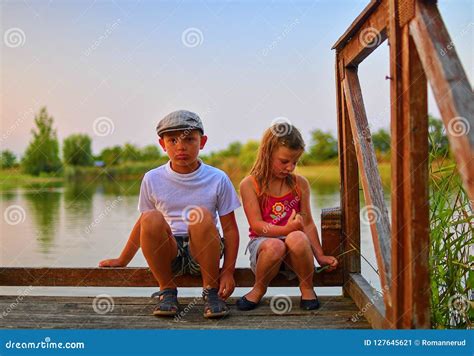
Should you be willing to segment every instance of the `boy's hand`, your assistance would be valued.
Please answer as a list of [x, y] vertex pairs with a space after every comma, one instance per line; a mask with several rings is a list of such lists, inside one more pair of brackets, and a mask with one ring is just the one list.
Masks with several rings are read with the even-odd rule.
[[225, 300], [232, 294], [235, 288], [235, 281], [232, 273], [227, 272], [223, 272], [220, 276], [219, 286], [219, 290], [218, 293], [219, 297]]
[[103, 260], [99, 262], [99, 267], [125, 267], [127, 264], [117, 258], [113, 258], [115, 259], [109, 259]]
[[288, 233], [295, 231], [303, 231], [304, 227], [304, 224], [302, 216], [296, 213], [297, 212], [293, 209], [289, 219], [286, 224], [287, 230], [288, 228]]
[[316, 256], [316, 258], [318, 262], [321, 266], [329, 266], [327, 270], [327, 271], [331, 271], [335, 269], [338, 265], [338, 260], [334, 257], [332, 256], [323, 255], [319, 256]]

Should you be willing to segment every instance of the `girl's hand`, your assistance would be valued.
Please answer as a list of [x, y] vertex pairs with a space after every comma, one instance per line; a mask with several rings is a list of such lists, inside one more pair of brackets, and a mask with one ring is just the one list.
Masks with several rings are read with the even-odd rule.
[[321, 266], [329, 266], [327, 270], [327, 271], [331, 271], [335, 269], [338, 265], [338, 261], [335, 257], [331, 256], [322, 255], [318, 257], [318, 255], [316, 258], [318, 262]]
[[113, 258], [115, 259], [109, 259], [103, 260], [99, 262], [99, 267], [125, 267], [127, 264], [123, 262], [119, 259], [117, 258]]
[[288, 233], [295, 231], [303, 231], [304, 227], [303, 219], [301, 215], [297, 214], [295, 210], [293, 209], [289, 219], [286, 224], [287, 230], [288, 228]]

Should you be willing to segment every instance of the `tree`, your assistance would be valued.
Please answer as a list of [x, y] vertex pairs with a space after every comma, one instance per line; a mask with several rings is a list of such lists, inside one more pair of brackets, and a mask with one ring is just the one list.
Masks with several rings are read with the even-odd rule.
[[90, 166], [94, 164], [94, 159], [92, 154], [91, 143], [91, 139], [88, 135], [82, 134], [73, 134], [66, 138], [63, 142], [63, 159], [64, 163], [68, 165], [79, 166]]
[[378, 131], [373, 134], [372, 135], [372, 139], [375, 151], [382, 153], [386, 153], [390, 152], [391, 146], [391, 141], [390, 134], [384, 129], [379, 129]]
[[101, 152], [100, 156], [106, 167], [107, 166], [117, 165], [122, 162], [121, 161], [122, 149], [120, 146], [113, 146], [115, 147], [110, 147], [106, 148]]
[[0, 168], [4, 169], [13, 167], [16, 163], [16, 157], [14, 153], [12, 151], [8, 150], [5, 150], [0, 153]]
[[309, 155], [312, 160], [319, 161], [323, 161], [331, 159], [337, 157], [338, 153], [337, 148], [337, 142], [330, 132], [326, 132], [318, 129], [311, 132], [311, 142], [309, 150]]
[[48, 115], [46, 107], [43, 107], [35, 117], [36, 131], [35, 129], [31, 130], [33, 137], [26, 150], [21, 163], [24, 172], [34, 175], [38, 175], [42, 172], [58, 172], [61, 168], [61, 161], [59, 155], [59, 145], [56, 132], [53, 128], [53, 123], [54, 119]]
[[161, 154], [159, 148], [155, 145], [147, 145], [141, 149], [140, 155], [142, 160], [145, 161], [154, 161], [158, 160], [161, 156]]
[[122, 148], [121, 159], [122, 162], [131, 161], [140, 161], [141, 159], [141, 154], [139, 149], [134, 145], [130, 143], [126, 143]]

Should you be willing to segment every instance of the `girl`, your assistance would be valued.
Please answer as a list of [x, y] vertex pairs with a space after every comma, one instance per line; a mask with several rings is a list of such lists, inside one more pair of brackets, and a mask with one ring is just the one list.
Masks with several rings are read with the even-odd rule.
[[304, 142], [300, 133], [294, 126], [286, 123], [278, 123], [265, 131], [256, 159], [249, 176], [241, 182], [240, 189], [244, 210], [250, 226], [250, 241], [247, 248], [250, 253], [251, 268], [255, 275], [255, 283], [252, 290], [237, 301], [237, 307], [241, 310], [250, 310], [256, 307], [265, 293], [270, 282], [278, 273], [282, 267], [298, 277], [301, 294], [300, 307], [306, 310], [319, 309], [319, 302], [313, 288], [314, 256], [320, 265], [329, 265], [328, 270], [334, 270], [338, 264], [336, 257], [324, 255], [320, 244], [317, 230], [311, 214], [310, 205], [310, 186], [307, 179], [292, 172], [304, 151]]

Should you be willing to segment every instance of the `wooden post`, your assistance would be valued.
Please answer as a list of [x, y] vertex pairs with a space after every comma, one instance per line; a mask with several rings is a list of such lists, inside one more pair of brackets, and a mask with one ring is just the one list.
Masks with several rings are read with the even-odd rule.
[[392, 275], [391, 292], [393, 305], [389, 316], [394, 328], [430, 328], [429, 299], [429, 282], [428, 263], [429, 251], [428, 150], [427, 88], [425, 75], [407, 25], [399, 27], [398, 0], [392, 0], [389, 7], [390, 15], [389, 34], [391, 83], [390, 94], [391, 98], [392, 196]]
[[[355, 247], [356, 251], [351, 252], [343, 256], [342, 263], [344, 270], [344, 281], [348, 281], [349, 273], [361, 273], [360, 243], [359, 190], [359, 180], [358, 167], [355, 149], [342, 87], [342, 77], [344, 73], [344, 67], [342, 61], [336, 54], [336, 90], [338, 129], [338, 148], [340, 172], [340, 193], [342, 216], [341, 222], [342, 226], [343, 252], [351, 250]], [[345, 286], [343, 289], [345, 295], [347, 295]]]

